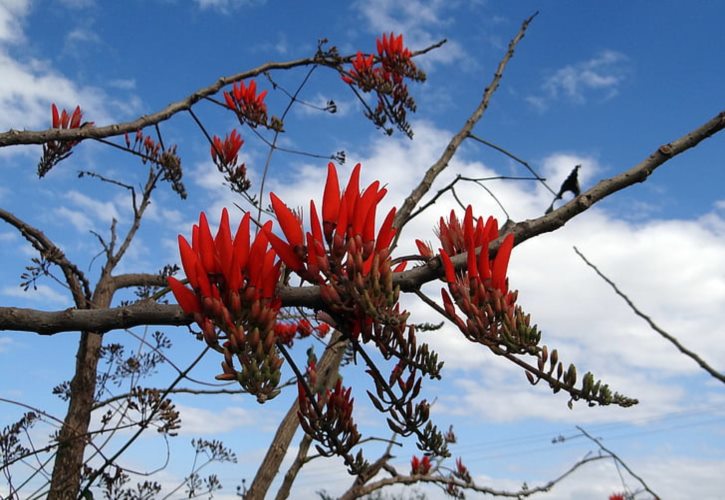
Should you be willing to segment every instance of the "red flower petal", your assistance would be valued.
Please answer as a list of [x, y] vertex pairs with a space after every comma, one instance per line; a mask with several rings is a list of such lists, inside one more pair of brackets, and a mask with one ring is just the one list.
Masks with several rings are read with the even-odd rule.
[[250, 222], [251, 216], [249, 212], [246, 212], [240, 222], [239, 226], [235, 235], [233, 244], [234, 248], [234, 253], [237, 258], [240, 269], [244, 269], [246, 266], [249, 254], [250, 246]]
[[270, 244], [277, 254], [287, 267], [296, 272], [302, 271], [304, 268], [304, 263], [290, 245], [270, 231], [267, 235]]
[[201, 258], [202, 263], [207, 273], [214, 274], [221, 272], [217, 263], [216, 251], [214, 242], [205, 213], [201, 211], [199, 222], [199, 244], [200, 246], [198, 252]]
[[506, 236], [500, 246], [495, 257], [493, 267], [492, 285], [500, 290], [504, 293], [506, 293], [506, 273], [512, 248], [514, 241], [513, 234], [509, 233]]
[[302, 247], [304, 244], [304, 236], [300, 221], [297, 217], [274, 193], [270, 193], [270, 197], [273, 209], [284, 234], [292, 248], [297, 247]]
[[60, 119], [57, 107], [53, 102], [51, 106], [52, 116], [52, 127], [54, 128], [58, 128], [60, 124]]
[[[322, 207], [322, 218], [323, 222], [332, 223], [336, 223], [338, 218], [338, 212], [340, 204], [340, 191], [338, 178], [336, 169], [334, 164], [331, 161], [328, 165], [328, 173], [324, 193]], [[326, 231], [326, 237], [328, 237], [327, 230]]]
[[394, 206], [386, 217], [378, 233], [378, 236], [375, 247], [375, 252], [379, 252], [381, 250], [390, 246], [396, 231], [393, 225], [396, 209]]
[[445, 250], [441, 249], [440, 254], [441, 262], [444, 269], [446, 281], [449, 283], [454, 283], [456, 279], [455, 274], [455, 269], [452, 262], [450, 258]]
[[179, 247], [182, 264], [185, 274], [191, 285], [195, 290], [199, 286], [196, 268], [197, 260], [197, 254], [192, 249], [187, 241], [183, 236], [179, 235], [178, 238]]
[[173, 277], [168, 277], [167, 282], [173, 293], [178, 303], [186, 314], [201, 313], [201, 305], [198, 296], [189, 289], [184, 286], [180, 281]]

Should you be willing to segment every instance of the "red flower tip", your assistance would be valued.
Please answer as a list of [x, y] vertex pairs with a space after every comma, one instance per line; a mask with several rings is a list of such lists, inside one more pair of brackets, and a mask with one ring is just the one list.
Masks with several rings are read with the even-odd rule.
[[514, 241], [513, 234], [509, 233], [504, 239], [499, 248], [493, 263], [492, 276], [492, 284], [494, 288], [498, 288], [503, 293], [507, 293], [506, 278], [506, 273]]
[[201, 313], [201, 305], [198, 296], [192, 291], [183, 285], [180, 281], [173, 277], [168, 277], [167, 282], [180, 306], [187, 315], [195, 313]]
[[430, 245], [416, 238], [415, 242], [418, 250], [421, 256], [425, 258], [430, 258], [434, 255]]
[[60, 119], [57, 107], [56, 107], [55, 103], [52, 103], [51, 107], [52, 115], [52, 127], [57, 129], [60, 125]]
[[440, 254], [441, 262], [445, 272], [446, 281], [451, 284], [455, 282], [455, 269], [452, 262], [450, 258], [444, 249], [440, 249]]
[[273, 209], [277, 217], [279, 223], [289, 243], [292, 247], [302, 247], [304, 244], [304, 237], [300, 220], [274, 193], [270, 193], [270, 197]]

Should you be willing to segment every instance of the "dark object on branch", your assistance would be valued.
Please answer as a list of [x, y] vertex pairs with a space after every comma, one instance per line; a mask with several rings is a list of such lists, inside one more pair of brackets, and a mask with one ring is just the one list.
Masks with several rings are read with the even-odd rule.
[[547, 214], [553, 211], [554, 204], [556, 200], [560, 200], [566, 192], [571, 192], [576, 197], [580, 195], [581, 191], [578, 176], [578, 171], [581, 165], [576, 165], [562, 184], [558, 193], [545, 213]]

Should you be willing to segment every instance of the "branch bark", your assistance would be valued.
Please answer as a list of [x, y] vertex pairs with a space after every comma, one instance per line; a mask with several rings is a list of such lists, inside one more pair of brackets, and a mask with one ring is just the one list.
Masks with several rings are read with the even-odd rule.
[[[186, 317], [178, 306], [143, 301], [129, 306], [104, 309], [49, 311], [8, 307], [0, 307], [0, 330], [27, 331], [47, 335], [70, 331], [88, 330], [105, 331], [142, 325], [183, 325], [192, 323], [192, 317]], [[516, 246], [531, 238], [558, 229], [596, 203], [621, 190], [646, 180], [657, 168], [725, 128], [725, 110], [698, 128], [671, 142], [663, 145], [645, 159], [627, 170], [613, 177], [603, 180], [573, 200], [547, 215], [514, 224], [511, 228]], [[394, 282], [405, 292], [413, 292], [426, 283], [438, 279], [442, 273], [439, 259], [433, 259], [426, 264], [395, 275]], [[296, 288], [284, 288], [279, 291], [284, 305], [318, 309], [323, 306], [317, 286]], [[457, 267], [466, 266], [466, 254], [454, 256], [452, 260]], [[490, 252], [493, 257], [503, 237], [491, 244]]]
[[[264, 499], [269, 488], [277, 473], [296, 431], [299, 426], [298, 409], [298, 401], [296, 397], [293, 403], [279, 426], [263, 460], [260, 465], [250, 488], [244, 495], [245, 500], [259, 500]], [[331, 338], [329, 346], [325, 351], [318, 364], [319, 381], [327, 388], [331, 387], [332, 383], [336, 381], [336, 377], [347, 343], [341, 340], [342, 335], [336, 331]]]

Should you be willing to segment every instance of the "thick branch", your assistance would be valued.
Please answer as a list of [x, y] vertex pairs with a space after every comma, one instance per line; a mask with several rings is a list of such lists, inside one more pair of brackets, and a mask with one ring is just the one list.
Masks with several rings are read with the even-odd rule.
[[[82, 310], [70, 309], [52, 312], [6, 307], [0, 308], [0, 330], [28, 331], [43, 334], [48, 334], [85, 329], [101, 331], [144, 325], [182, 325], [191, 323], [191, 318], [186, 318], [178, 306], [141, 302], [127, 307], [92, 310]], [[647, 158], [623, 173], [602, 181], [573, 200], [547, 215], [514, 224], [511, 229], [517, 245], [533, 237], [556, 230], [597, 202], [635, 183], [643, 182], [659, 167], [671, 159], [691, 148], [725, 128], [725, 110], [700, 127], [671, 142], [660, 147]], [[442, 274], [439, 259], [433, 259], [426, 264], [395, 275], [394, 282], [405, 292], [412, 292], [428, 282], [438, 279]], [[286, 288], [279, 291], [284, 306], [296, 306], [317, 309], [323, 306], [317, 286], [296, 288]], [[466, 254], [460, 254], [451, 259], [457, 267], [466, 266]], [[490, 250], [493, 257], [502, 238], [491, 244]]]

